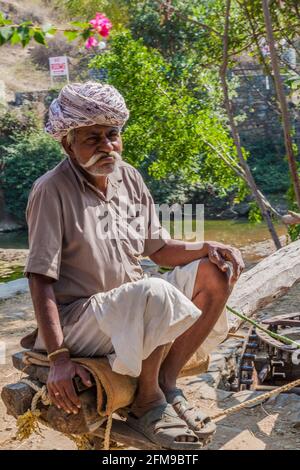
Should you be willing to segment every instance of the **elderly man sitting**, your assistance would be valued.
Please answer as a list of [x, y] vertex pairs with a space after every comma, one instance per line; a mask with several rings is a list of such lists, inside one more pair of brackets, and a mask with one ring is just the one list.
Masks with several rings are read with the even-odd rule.
[[[203, 438], [215, 431], [215, 427], [205, 415], [191, 406], [176, 385], [179, 372], [196, 351], [207, 344], [211, 348], [226, 336], [226, 321], [224, 308], [229, 295], [244, 266], [239, 250], [214, 242], [194, 243], [172, 240], [162, 230], [155, 212], [152, 198], [139, 172], [121, 159], [122, 147], [121, 130], [129, 115], [123, 98], [115, 88], [106, 84], [89, 82], [65, 86], [50, 107], [46, 131], [61, 143], [67, 155], [65, 159], [35, 182], [30, 194], [27, 209], [30, 250], [25, 270], [29, 283], [39, 329], [34, 348], [47, 351], [51, 366], [47, 385], [52, 402], [69, 413], [77, 413], [80, 403], [74, 389], [72, 380], [77, 374], [87, 386], [91, 385], [87, 370], [71, 361], [71, 356], [108, 356], [113, 372], [138, 377], [138, 386], [128, 423], [161, 447], [173, 449], [198, 449]], [[157, 264], [172, 267], [171, 271], [163, 275], [145, 276], [139, 262], [139, 255], [148, 256]], [[142, 219], [145, 230], [138, 233], [132, 229], [132, 222]], [[122, 205], [127, 204], [128, 212], [126, 218]], [[115, 236], [117, 224], [120, 233]]]

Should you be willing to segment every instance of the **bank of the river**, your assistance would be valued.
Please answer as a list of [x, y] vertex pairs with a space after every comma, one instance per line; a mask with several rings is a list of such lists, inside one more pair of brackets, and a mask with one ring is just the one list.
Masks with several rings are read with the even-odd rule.
[[0, 282], [6, 282], [18, 279], [23, 276], [23, 270], [28, 252], [28, 249], [0, 249]]

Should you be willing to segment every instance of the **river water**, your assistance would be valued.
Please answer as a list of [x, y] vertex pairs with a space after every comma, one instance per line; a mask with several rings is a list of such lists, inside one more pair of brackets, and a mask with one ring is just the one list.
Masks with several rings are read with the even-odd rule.
[[[205, 240], [213, 240], [227, 244], [233, 245], [237, 247], [241, 247], [271, 239], [265, 223], [253, 224], [246, 220], [242, 220], [209, 220], [204, 222], [204, 236]], [[17, 249], [28, 248], [27, 231], [17, 231], [19, 232], [0, 233], [0, 249], [12, 248]], [[277, 224], [276, 228], [279, 235], [283, 235], [286, 234], [286, 229], [284, 226]], [[200, 227], [196, 236], [200, 239]]]

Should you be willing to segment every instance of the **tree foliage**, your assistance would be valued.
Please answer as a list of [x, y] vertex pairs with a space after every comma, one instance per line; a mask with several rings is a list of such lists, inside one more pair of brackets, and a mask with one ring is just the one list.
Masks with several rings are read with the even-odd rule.
[[122, 32], [114, 35], [110, 43], [110, 50], [98, 56], [90, 62], [92, 67], [106, 68], [108, 72], [108, 81], [117, 87], [124, 96], [132, 115], [123, 135], [125, 143], [125, 158], [136, 167], [144, 161], [148, 162], [148, 172], [158, 178], [164, 178], [171, 174], [180, 175], [190, 182], [217, 183], [225, 190], [234, 187], [243, 187], [233, 173], [223, 161], [218, 158], [218, 151], [228, 153], [234, 160], [235, 151], [223, 121], [224, 117], [214, 97], [217, 93], [214, 82], [215, 78], [211, 72], [205, 71], [199, 77], [196, 91], [191, 89], [182, 81], [180, 85], [171, 82], [172, 68], [157, 50], [145, 47], [142, 40], [134, 40], [128, 32]]
[[20, 221], [24, 223], [25, 211], [29, 193], [33, 182], [44, 173], [54, 167], [63, 157], [61, 146], [49, 136], [42, 131], [33, 131], [35, 132], [25, 133], [18, 137], [16, 135], [13, 142], [5, 146], [1, 146], [1, 159], [3, 168], [1, 178], [1, 185], [4, 191], [6, 207], [7, 211], [16, 217]]

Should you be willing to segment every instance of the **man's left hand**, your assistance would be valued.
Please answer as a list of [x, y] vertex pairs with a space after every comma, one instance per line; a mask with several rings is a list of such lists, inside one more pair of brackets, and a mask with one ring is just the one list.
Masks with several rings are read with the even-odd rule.
[[229, 261], [232, 265], [232, 272], [230, 280], [230, 283], [235, 283], [239, 277], [245, 267], [245, 265], [240, 251], [236, 248], [216, 242], [206, 242], [207, 248], [207, 255], [209, 259], [212, 263], [216, 264], [221, 271], [226, 272], [228, 271], [230, 267], [228, 263]]

